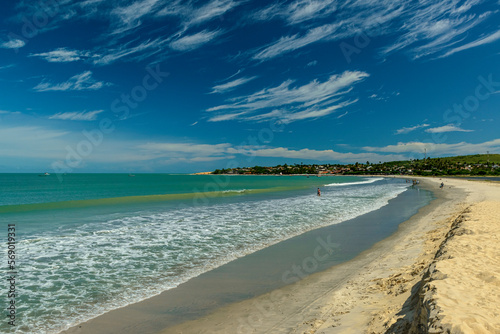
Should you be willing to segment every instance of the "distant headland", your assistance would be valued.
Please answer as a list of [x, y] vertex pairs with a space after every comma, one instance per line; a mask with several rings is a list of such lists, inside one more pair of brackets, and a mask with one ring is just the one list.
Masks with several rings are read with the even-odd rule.
[[297, 175], [301, 174], [320, 175], [405, 175], [432, 176], [500, 176], [500, 154], [479, 154], [472, 155], [437, 158], [413, 159], [415, 160], [384, 162], [372, 163], [368, 161], [366, 163], [342, 164], [298, 164], [290, 165], [284, 164], [271, 167], [256, 166], [252, 167], [241, 167], [225, 169], [217, 169], [212, 172], [195, 173], [200, 175], [213, 174], [246, 175]]

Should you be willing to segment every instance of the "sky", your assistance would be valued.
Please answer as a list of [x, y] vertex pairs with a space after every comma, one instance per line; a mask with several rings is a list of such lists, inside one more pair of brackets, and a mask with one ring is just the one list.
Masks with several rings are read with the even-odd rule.
[[404, 0], [285, 1], [217, 0], [196, 1], [156, 0], [49, 0], [21, 1], [3, 3], [0, 15], [0, 172], [47, 172], [51, 173], [100, 172], [152, 172], [169, 173], [210, 171], [215, 169], [261, 165], [342, 163], [390, 161], [471, 154], [500, 153], [500, 2], [479, 0], [408, 1]]

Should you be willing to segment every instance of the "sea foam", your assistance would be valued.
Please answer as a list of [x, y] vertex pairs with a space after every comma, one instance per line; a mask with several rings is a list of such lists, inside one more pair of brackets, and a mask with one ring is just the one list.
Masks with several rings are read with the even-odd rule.
[[321, 197], [316, 196], [313, 190], [310, 194], [284, 195], [280, 198], [262, 196], [249, 199], [246, 195], [230, 201], [220, 200], [197, 206], [187, 206], [165, 210], [147, 210], [112, 216], [101, 215], [92, 221], [73, 226], [60, 225], [54, 230], [28, 237], [18, 244], [18, 251], [23, 256], [20, 271], [23, 278], [23, 285], [19, 287], [20, 300], [19, 305], [20, 322], [26, 326], [17, 328], [19, 333], [24, 333], [22, 327], [38, 333], [54, 333], [112, 310], [150, 297], [237, 258], [318, 227], [341, 222], [380, 208], [406, 189], [406, 185], [387, 182], [375, 182], [381, 179], [370, 179], [360, 187], [344, 187], [325, 189]]

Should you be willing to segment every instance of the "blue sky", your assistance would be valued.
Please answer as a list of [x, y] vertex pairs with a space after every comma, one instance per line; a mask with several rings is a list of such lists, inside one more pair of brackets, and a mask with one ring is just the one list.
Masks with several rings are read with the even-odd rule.
[[339, 163], [388, 161], [423, 157], [425, 151], [431, 157], [483, 153], [500, 153], [500, 23], [499, 1], [394, 1], [390, 0], [316, 1], [253, 1], [219, 0], [197, 1], [147, 0], [130, 1], [116, 0], [43, 0], [6, 3], [2, 7], [0, 34], [0, 172], [195, 172], [227, 167], [302, 163]]

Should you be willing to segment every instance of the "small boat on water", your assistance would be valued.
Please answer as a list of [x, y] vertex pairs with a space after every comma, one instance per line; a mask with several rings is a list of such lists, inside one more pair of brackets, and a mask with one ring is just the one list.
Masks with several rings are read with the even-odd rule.
[[41, 174], [38, 175], [40, 176], [49, 176], [50, 174], [46, 172], [47, 173]]

